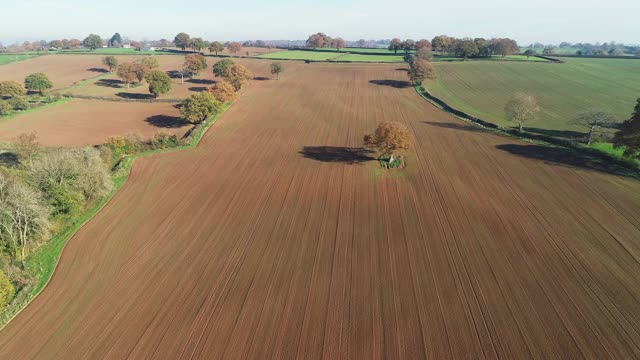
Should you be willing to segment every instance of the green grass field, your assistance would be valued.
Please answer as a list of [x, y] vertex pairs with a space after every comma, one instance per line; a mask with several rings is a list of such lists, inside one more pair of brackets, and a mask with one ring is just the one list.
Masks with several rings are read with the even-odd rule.
[[424, 83], [429, 91], [455, 108], [502, 126], [515, 126], [504, 119], [504, 105], [515, 92], [522, 91], [537, 97], [541, 109], [536, 119], [525, 126], [531, 131], [559, 137], [573, 137], [588, 130], [573, 123], [577, 112], [593, 107], [599, 107], [612, 111], [619, 122], [628, 119], [637, 98], [640, 97], [640, 61], [621, 59], [576, 59], [568, 59], [565, 64], [476, 61], [437, 63], [436, 68], [438, 79]]
[[10, 63], [27, 59], [34, 57], [38, 55], [26, 54], [0, 54], [0, 65], [2, 65]]
[[387, 55], [377, 55], [371, 54], [373, 55], [355, 54], [347, 54], [339, 57], [334, 60], [339, 61], [365, 62], [378, 62], [401, 63], [405, 61], [402, 55], [393, 56]]
[[294, 60], [312, 60], [323, 61], [335, 58], [342, 55], [337, 53], [327, 52], [315, 52], [311, 51], [289, 50], [291, 51], [286, 50], [265, 54], [257, 56], [261, 58], [271, 59]]
[[124, 48], [99, 48], [93, 51], [86, 49], [61, 50], [52, 53], [61, 54], [89, 54], [102, 55], [106, 54], [113, 55], [141, 55], [164, 54], [173, 54], [169, 52], [159, 51], [137, 51], [132, 48], [128, 49]]

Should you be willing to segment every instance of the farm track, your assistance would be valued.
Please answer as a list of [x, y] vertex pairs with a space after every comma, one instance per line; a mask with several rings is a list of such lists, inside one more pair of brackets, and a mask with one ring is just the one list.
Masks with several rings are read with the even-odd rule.
[[[0, 333], [0, 358], [239, 358], [342, 358], [346, 359], [421, 358], [638, 358], [640, 352], [640, 181], [528, 158], [500, 149], [533, 146], [471, 128], [419, 98], [411, 87], [401, 89], [373, 84], [370, 80], [404, 80], [406, 74], [393, 65], [287, 64], [280, 81], [255, 81], [210, 130], [196, 149], [147, 157], [136, 161], [129, 179], [110, 204], [71, 239], [49, 286]], [[341, 147], [360, 147], [362, 136], [384, 120], [399, 120], [408, 126], [417, 143], [403, 172], [382, 172], [374, 161], [361, 163]]]

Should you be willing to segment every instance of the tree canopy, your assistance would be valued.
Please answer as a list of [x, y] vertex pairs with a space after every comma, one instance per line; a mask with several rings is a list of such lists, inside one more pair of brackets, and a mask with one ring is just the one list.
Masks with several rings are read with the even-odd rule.
[[338, 38], [333, 39], [332, 43], [332, 47], [339, 51], [341, 49], [346, 47], [346, 43], [345, 40], [340, 37], [336, 37]]
[[90, 49], [92, 51], [93, 51], [98, 48], [102, 48], [102, 40], [100, 36], [95, 34], [91, 34], [85, 38], [82, 43], [83, 46]]
[[250, 71], [245, 67], [239, 64], [234, 64], [227, 67], [223, 75], [224, 79], [234, 86], [235, 90], [238, 91], [240, 90], [242, 86], [248, 82], [248, 80], [252, 78]]
[[52, 88], [53, 86], [52, 82], [49, 79], [46, 74], [42, 73], [35, 73], [28, 75], [25, 79], [25, 85], [26, 89], [33, 91], [37, 91], [41, 93], [41, 94], [45, 91]]
[[189, 96], [189, 97], [182, 101], [180, 109], [181, 115], [186, 121], [193, 123], [199, 123], [204, 121], [208, 118], [221, 112], [222, 110], [222, 105], [219, 101], [215, 99], [211, 93], [204, 91]]
[[195, 51], [199, 51], [207, 46], [202, 38], [191, 38], [189, 42], [189, 47], [193, 49]]
[[0, 82], [0, 98], [6, 97], [11, 98], [26, 95], [26, 90], [23, 85], [16, 81], [9, 80]]
[[277, 79], [279, 79], [279, 75], [283, 70], [283, 68], [281, 64], [276, 62], [277, 63], [272, 63], [270, 67], [271, 67], [271, 73], [272, 75], [276, 75]]
[[213, 95], [215, 99], [222, 103], [230, 102], [236, 99], [237, 95], [234, 86], [225, 80], [221, 80], [207, 90]]
[[405, 126], [401, 123], [393, 121], [386, 121], [381, 123], [380, 123], [373, 134], [365, 135], [363, 140], [366, 147], [374, 148], [381, 152], [382, 154], [390, 157], [389, 163], [393, 162], [395, 156], [400, 156], [404, 150], [410, 149], [411, 144], [409, 132]]
[[116, 32], [110, 39], [108, 42], [108, 46], [111, 47], [120, 47], [122, 44], [122, 38], [120, 34]]
[[432, 65], [429, 61], [421, 59], [416, 59], [410, 63], [410, 68], [408, 74], [408, 76], [412, 83], [417, 85], [422, 84], [426, 79], [435, 79], [435, 71]]
[[230, 53], [234, 54], [242, 50], [242, 46], [240, 43], [236, 42], [232, 42], [228, 44], [228, 49]]
[[190, 35], [187, 34], [183, 32], [181, 32], [175, 36], [174, 41], [175, 46], [182, 49], [184, 51], [190, 44]]
[[156, 98], [161, 95], [168, 93], [171, 89], [172, 84], [171, 79], [165, 72], [158, 70], [151, 70], [147, 75], [145, 79], [149, 85], [149, 92], [155, 96]]
[[506, 117], [508, 121], [516, 122], [518, 125], [519, 132], [523, 132], [523, 124], [534, 119], [535, 115], [539, 110], [539, 107], [536, 98], [530, 95], [520, 92], [512, 96], [510, 100], [506, 104], [504, 109]]
[[600, 127], [609, 125], [613, 123], [615, 119], [613, 114], [609, 111], [599, 108], [592, 108], [582, 112], [579, 112], [576, 116], [575, 123], [580, 126], [584, 127], [588, 129], [587, 144], [591, 144], [594, 132]]
[[107, 66], [110, 72], [117, 68], [118, 64], [118, 61], [116, 57], [111, 55], [103, 57], [102, 61], [103, 65]]
[[218, 77], [222, 77], [229, 66], [234, 64], [234, 62], [230, 59], [222, 59], [214, 64], [213, 69], [213, 71], [214, 75]]
[[209, 46], [209, 50], [210, 52], [214, 52], [217, 56], [220, 51], [223, 51], [224, 47], [219, 41], [213, 41]]
[[321, 48], [324, 46], [325, 42], [324, 37], [319, 33], [311, 35], [310, 35], [306, 42], [306, 46], [314, 49]]
[[200, 54], [190, 54], [185, 56], [185, 60], [183, 66], [183, 71], [192, 77], [197, 77], [201, 71], [206, 70], [207, 66], [206, 60], [204, 56]]
[[392, 39], [388, 48], [390, 51], [394, 51], [397, 55], [397, 51], [402, 49], [402, 42], [399, 38], [396, 38]]
[[640, 157], [640, 98], [638, 98], [630, 119], [624, 122], [621, 127], [614, 137], [613, 142], [616, 147], [626, 147], [625, 152], [625, 156]]

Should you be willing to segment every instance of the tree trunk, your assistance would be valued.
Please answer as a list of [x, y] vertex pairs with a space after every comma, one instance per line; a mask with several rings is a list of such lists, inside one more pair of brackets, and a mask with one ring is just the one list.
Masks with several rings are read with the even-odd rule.
[[391, 153], [390, 158], [388, 163], [391, 165], [394, 160], [393, 153], [392, 155]]
[[519, 122], [519, 132], [522, 133], [523, 131], [523, 123], [521, 122]]
[[591, 126], [589, 132], [587, 140], [587, 145], [590, 145], [592, 141], [592, 137], [595, 129], [595, 126]]

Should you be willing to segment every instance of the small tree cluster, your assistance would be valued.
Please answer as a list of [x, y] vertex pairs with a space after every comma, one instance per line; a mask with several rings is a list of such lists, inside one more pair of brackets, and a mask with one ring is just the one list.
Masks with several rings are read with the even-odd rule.
[[215, 76], [219, 77], [223, 76], [227, 68], [228, 67], [234, 64], [234, 62], [230, 59], [222, 59], [214, 64], [213, 68], [213, 72]]
[[365, 147], [377, 149], [383, 156], [389, 156], [389, 163], [392, 163], [396, 157], [402, 158], [403, 151], [407, 150], [411, 148], [411, 143], [408, 129], [402, 123], [391, 121], [386, 121], [381, 123], [380, 123], [373, 134], [365, 135], [363, 140]]
[[208, 92], [200, 92], [190, 95], [189, 97], [182, 101], [180, 108], [182, 118], [191, 123], [197, 124], [204, 121], [210, 117], [219, 113], [222, 111], [222, 104], [214, 98], [212, 94]]
[[224, 103], [233, 101], [237, 98], [237, 94], [234, 87], [228, 81], [222, 80], [215, 84], [210, 88], [208, 90], [212, 95], [215, 99], [221, 103]]

